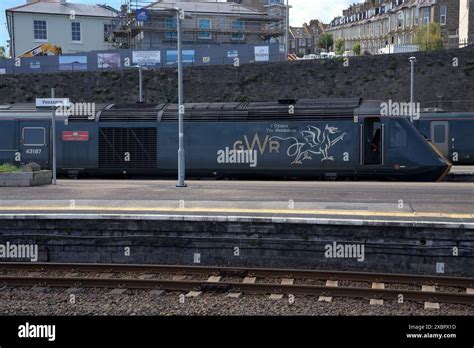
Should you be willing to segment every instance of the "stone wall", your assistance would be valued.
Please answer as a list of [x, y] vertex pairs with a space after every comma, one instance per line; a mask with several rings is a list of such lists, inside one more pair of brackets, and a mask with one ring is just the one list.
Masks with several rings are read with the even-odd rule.
[[[282, 98], [315, 98], [360, 97], [371, 99], [409, 101], [410, 67], [408, 59], [411, 54], [392, 55], [356, 57], [350, 58], [348, 67], [343, 66], [343, 60], [306, 61], [250, 64], [239, 67], [229, 66], [213, 66], [193, 67], [185, 69], [184, 81], [185, 102], [262, 101], [276, 100]], [[33, 102], [36, 97], [49, 97], [51, 87], [56, 87], [56, 96], [67, 97], [76, 102], [112, 102], [116, 103], [135, 102], [138, 97], [138, 72], [134, 70], [119, 71], [8, 75], [0, 76], [0, 103], [25, 102]], [[416, 95], [418, 100], [435, 107], [438, 103], [426, 103], [429, 101], [474, 100], [474, 49], [464, 49], [429, 53], [417, 53], [416, 82]], [[147, 102], [168, 102], [177, 100], [177, 71], [175, 68], [144, 71], [145, 97]], [[459, 67], [453, 67], [453, 58], [459, 58]]]
[[[437, 263], [444, 263], [444, 275], [474, 276], [474, 260], [470, 253], [473, 247], [472, 230], [462, 224], [454, 226], [383, 222], [362, 224], [347, 222], [336, 224], [317, 223], [273, 222], [269, 219], [231, 218], [227, 221], [220, 217], [170, 217], [166, 219], [118, 218], [55, 218], [51, 216], [47, 218], [23, 217], [0, 219], [0, 245], [17, 244], [38, 246], [38, 261], [42, 262], [143, 263], [193, 265], [195, 254], [199, 254], [201, 266], [217, 265], [286, 268], [293, 267], [315, 269], [348, 270], [371, 272], [437, 274]], [[363, 259], [330, 257], [326, 254], [327, 245], [344, 244], [364, 245]], [[452, 256], [453, 246], [459, 247], [459, 256]], [[130, 256], [123, 253], [126, 247], [130, 248]], [[235, 246], [239, 247], [239, 255], [234, 254]], [[26, 261], [23, 259], [9, 259], [8, 261]]]

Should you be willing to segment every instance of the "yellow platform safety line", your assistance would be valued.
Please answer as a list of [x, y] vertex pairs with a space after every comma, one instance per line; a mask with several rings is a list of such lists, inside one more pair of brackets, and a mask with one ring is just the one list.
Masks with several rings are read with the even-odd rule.
[[76, 206], [73, 208], [66, 206], [4, 206], [0, 208], [0, 212], [11, 211], [69, 211], [73, 212], [82, 211], [113, 212], [133, 211], [156, 212], [202, 213], [241, 213], [264, 214], [312, 215], [325, 215], [348, 216], [366, 216], [389, 217], [424, 218], [438, 218], [461, 219], [474, 219], [474, 214], [464, 213], [451, 213], [419, 212], [391, 212], [371, 211], [315, 209], [317, 210], [305, 209], [301, 210], [295, 209], [268, 209], [236, 208], [222, 208], [200, 207], [188, 208], [166, 207], [114, 207], [92, 206]]

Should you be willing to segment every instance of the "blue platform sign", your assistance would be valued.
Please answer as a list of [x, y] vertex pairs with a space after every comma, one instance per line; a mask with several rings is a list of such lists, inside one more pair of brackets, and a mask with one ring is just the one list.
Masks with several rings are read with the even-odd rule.
[[136, 13], [136, 20], [139, 21], [148, 21], [149, 17], [149, 10], [147, 9], [138, 9]]

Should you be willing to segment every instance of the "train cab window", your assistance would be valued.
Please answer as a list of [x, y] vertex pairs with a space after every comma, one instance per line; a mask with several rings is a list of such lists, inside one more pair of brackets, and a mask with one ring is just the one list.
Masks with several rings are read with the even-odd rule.
[[23, 145], [26, 146], [44, 146], [45, 144], [45, 129], [41, 127], [27, 127], [23, 128]]
[[445, 126], [443, 125], [435, 125], [433, 128], [433, 134], [434, 132], [433, 139], [434, 143], [444, 143], [445, 141]]
[[382, 164], [382, 146], [383, 142], [382, 135], [382, 124], [379, 117], [375, 117], [371, 118], [366, 118], [364, 121], [364, 165], [378, 165]]
[[407, 145], [407, 132], [400, 123], [400, 122], [396, 120], [392, 120], [391, 122], [390, 137], [390, 147], [400, 147], [405, 148]]

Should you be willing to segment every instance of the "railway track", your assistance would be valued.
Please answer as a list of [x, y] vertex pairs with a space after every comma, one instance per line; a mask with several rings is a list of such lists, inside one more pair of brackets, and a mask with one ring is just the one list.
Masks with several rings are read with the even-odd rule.
[[[448, 277], [417, 275], [375, 273], [284, 269], [225, 267], [146, 265], [104, 264], [41, 263], [0, 263], [0, 283], [8, 286], [23, 287], [43, 286], [48, 287], [76, 287], [143, 289], [159, 289], [171, 291], [194, 291], [235, 292], [257, 294], [273, 294], [310, 295], [332, 297], [348, 297], [393, 300], [400, 300], [401, 295], [404, 301], [422, 301], [434, 303], [449, 303], [474, 305], [474, 278]], [[125, 276], [135, 276], [139, 274], [165, 275], [214, 276], [206, 280], [170, 279], [130, 279]], [[418, 289], [391, 289], [379, 286], [370, 288], [356, 283], [395, 284]], [[292, 280], [303, 280], [332, 281], [329, 286], [301, 284], [295, 284]], [[258, 278], [260, 282], [235, 281], [236, 277], [245, 279], [250, 277]], [[274, 279], [292, 279], [289, 283], [276, 283]], [[348, 286], [337, 286], [338, 281], [355, 283]], [[435, 287], [449, 287], [450, 291], [436, 291]], [[80, 273], [97, 273], [92, 277], [81, 276]], [[57, 272], [69, 272], [62, 276], [48, 274]], [[12, 274], [8, 273], [22, 273], [22, 275]], [[108, 274], [102, 278], [100, 274]], [[428, 287], [432, 290], [424, 291]], [[230, 282], [224, 279], [231, 278]]]

